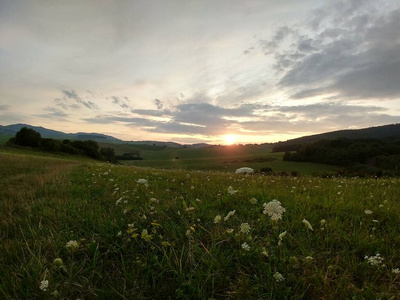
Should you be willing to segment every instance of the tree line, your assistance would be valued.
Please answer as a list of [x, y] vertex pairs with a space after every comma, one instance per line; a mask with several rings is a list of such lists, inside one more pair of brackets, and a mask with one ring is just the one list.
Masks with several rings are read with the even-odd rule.
[[63, 153], [74, 155], [79, 155], [89, 157], [98, 160], [108, 161], [113, 163], [117, 162], [114, 149], [110, 147], [99, 147], [98, 143], [92, 140], [70, 140], [66, 139], [62, 140], [58, 140], [50, 138], [42, 138], [39, 132], [27, 127], [23, 127], [17, 132], [15, 136], [9, 140], [7, 144], [33, 148], [48, 152]]
[[282, 160], [289, 161], [295, 161], [321, 163], [340, 166], [351, 167], [362, 164], [379, 169], [374, 171], [387, 171], [391, 175], [400, 175], [400, 139], [389, 139], [385, 140], [371, 139], [358, 139], [339, 138], [328, 140], [320, 140], [312, 143], [299, 145], [296, 152], [286, 151]]

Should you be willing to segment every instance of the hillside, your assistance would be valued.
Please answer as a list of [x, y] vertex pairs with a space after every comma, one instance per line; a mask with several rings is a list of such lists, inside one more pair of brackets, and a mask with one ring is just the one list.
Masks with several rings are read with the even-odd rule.
[[400, 138], [400, 124], [391, 124], [389, 125], [379, 126], [360, 129], [350, 130], [342, 130], [319, 134], [307, 136], [276, 143], [273, 149], [273, 152], [296, 151], [300, 145], [317, 141], [325, 139], [344, 138], [355, 139], [377, 139], [396, 138]]

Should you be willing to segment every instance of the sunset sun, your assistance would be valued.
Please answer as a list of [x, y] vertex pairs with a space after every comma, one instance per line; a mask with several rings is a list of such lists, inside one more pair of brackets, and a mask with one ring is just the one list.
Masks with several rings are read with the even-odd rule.
[[230, 135], [225, 135], [223, 136], [226, 144], [229, 145], [231, 145], [236, 141], [237, 137], [236, 135], [228, 134]]

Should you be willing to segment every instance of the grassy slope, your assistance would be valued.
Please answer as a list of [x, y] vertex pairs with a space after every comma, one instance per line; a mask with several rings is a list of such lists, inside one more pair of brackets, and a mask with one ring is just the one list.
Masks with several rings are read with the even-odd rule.
[[[219, 298], [246, 299], [307, 299], [384, 298], [397, 297], [400, 293], [400, 275], [391, 271], [400, 267], [400, 210], [398, 200], [400, 189], [400, 179], [381, 179], [377, 180], [263, 177], [207, 172], [170, 171], [144, 168], [116, 166], [33, 155], [0, 152], [1, 174], [1, 225], [0, 294], [2, 298], [167, 299]], [[277, 198], [286, 210], [281, 221], [274, 222], [264, 214], [262, 204]], [[369, 264], [365, 256], [375, 256], [379, 252], [384, 259], [383, 264], [375, 266]], [[216, 215], [225, 216], [231, 210], [237, 210], [229, 220], [213, 223]], [[39, 286], [42, 280], [49, 280], [48, 291], [40, 291]], [[71, 239], [79, 243], [77, 250], [65, 247]], [[248, 223], [251, 229], [249, 233], [240, 232], [241, 223]], [[273, 275], [278, 272], [283, 275], [284, 281], [278, 283]], [[313, 227], [313, 232], [301, 222], [306, 218]], [[62, 266], [53, 264], [54, 258], [62, 258]], [[230, 196], [226, 190], [229, 186], [238, 191]], [[147, 179], [148, 185], [138, 183], [137, 179]], [[287, 232], [279, 246], [279, 234]], [[246, 242], [250, 247], [248, 252], [241, 245]], [[257, 199], [256, 205], [249, 202], [252, 197]], [[364, 213], [367, 209], [373, 211], [371, 215]], [[319, 225], [322, 219], [326, 220], [326, 225]]]

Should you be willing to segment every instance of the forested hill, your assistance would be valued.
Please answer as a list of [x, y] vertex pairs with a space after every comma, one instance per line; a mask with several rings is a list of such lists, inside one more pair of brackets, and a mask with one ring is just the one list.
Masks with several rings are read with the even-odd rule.
[[273, 148], [273, 152], [277, 152], [294, 151], [298, 150], [300, 146], [309, 143], [325, 139], [347, 138], [350, 139], [377, 139], [396, 138], [400, 138], [400, 124], [392, 124], [388, 125], [352, 130], [342, 130], [319, 134], [307, 136], [299, 138], [289, 140], [284, 142], [277, 142]]

